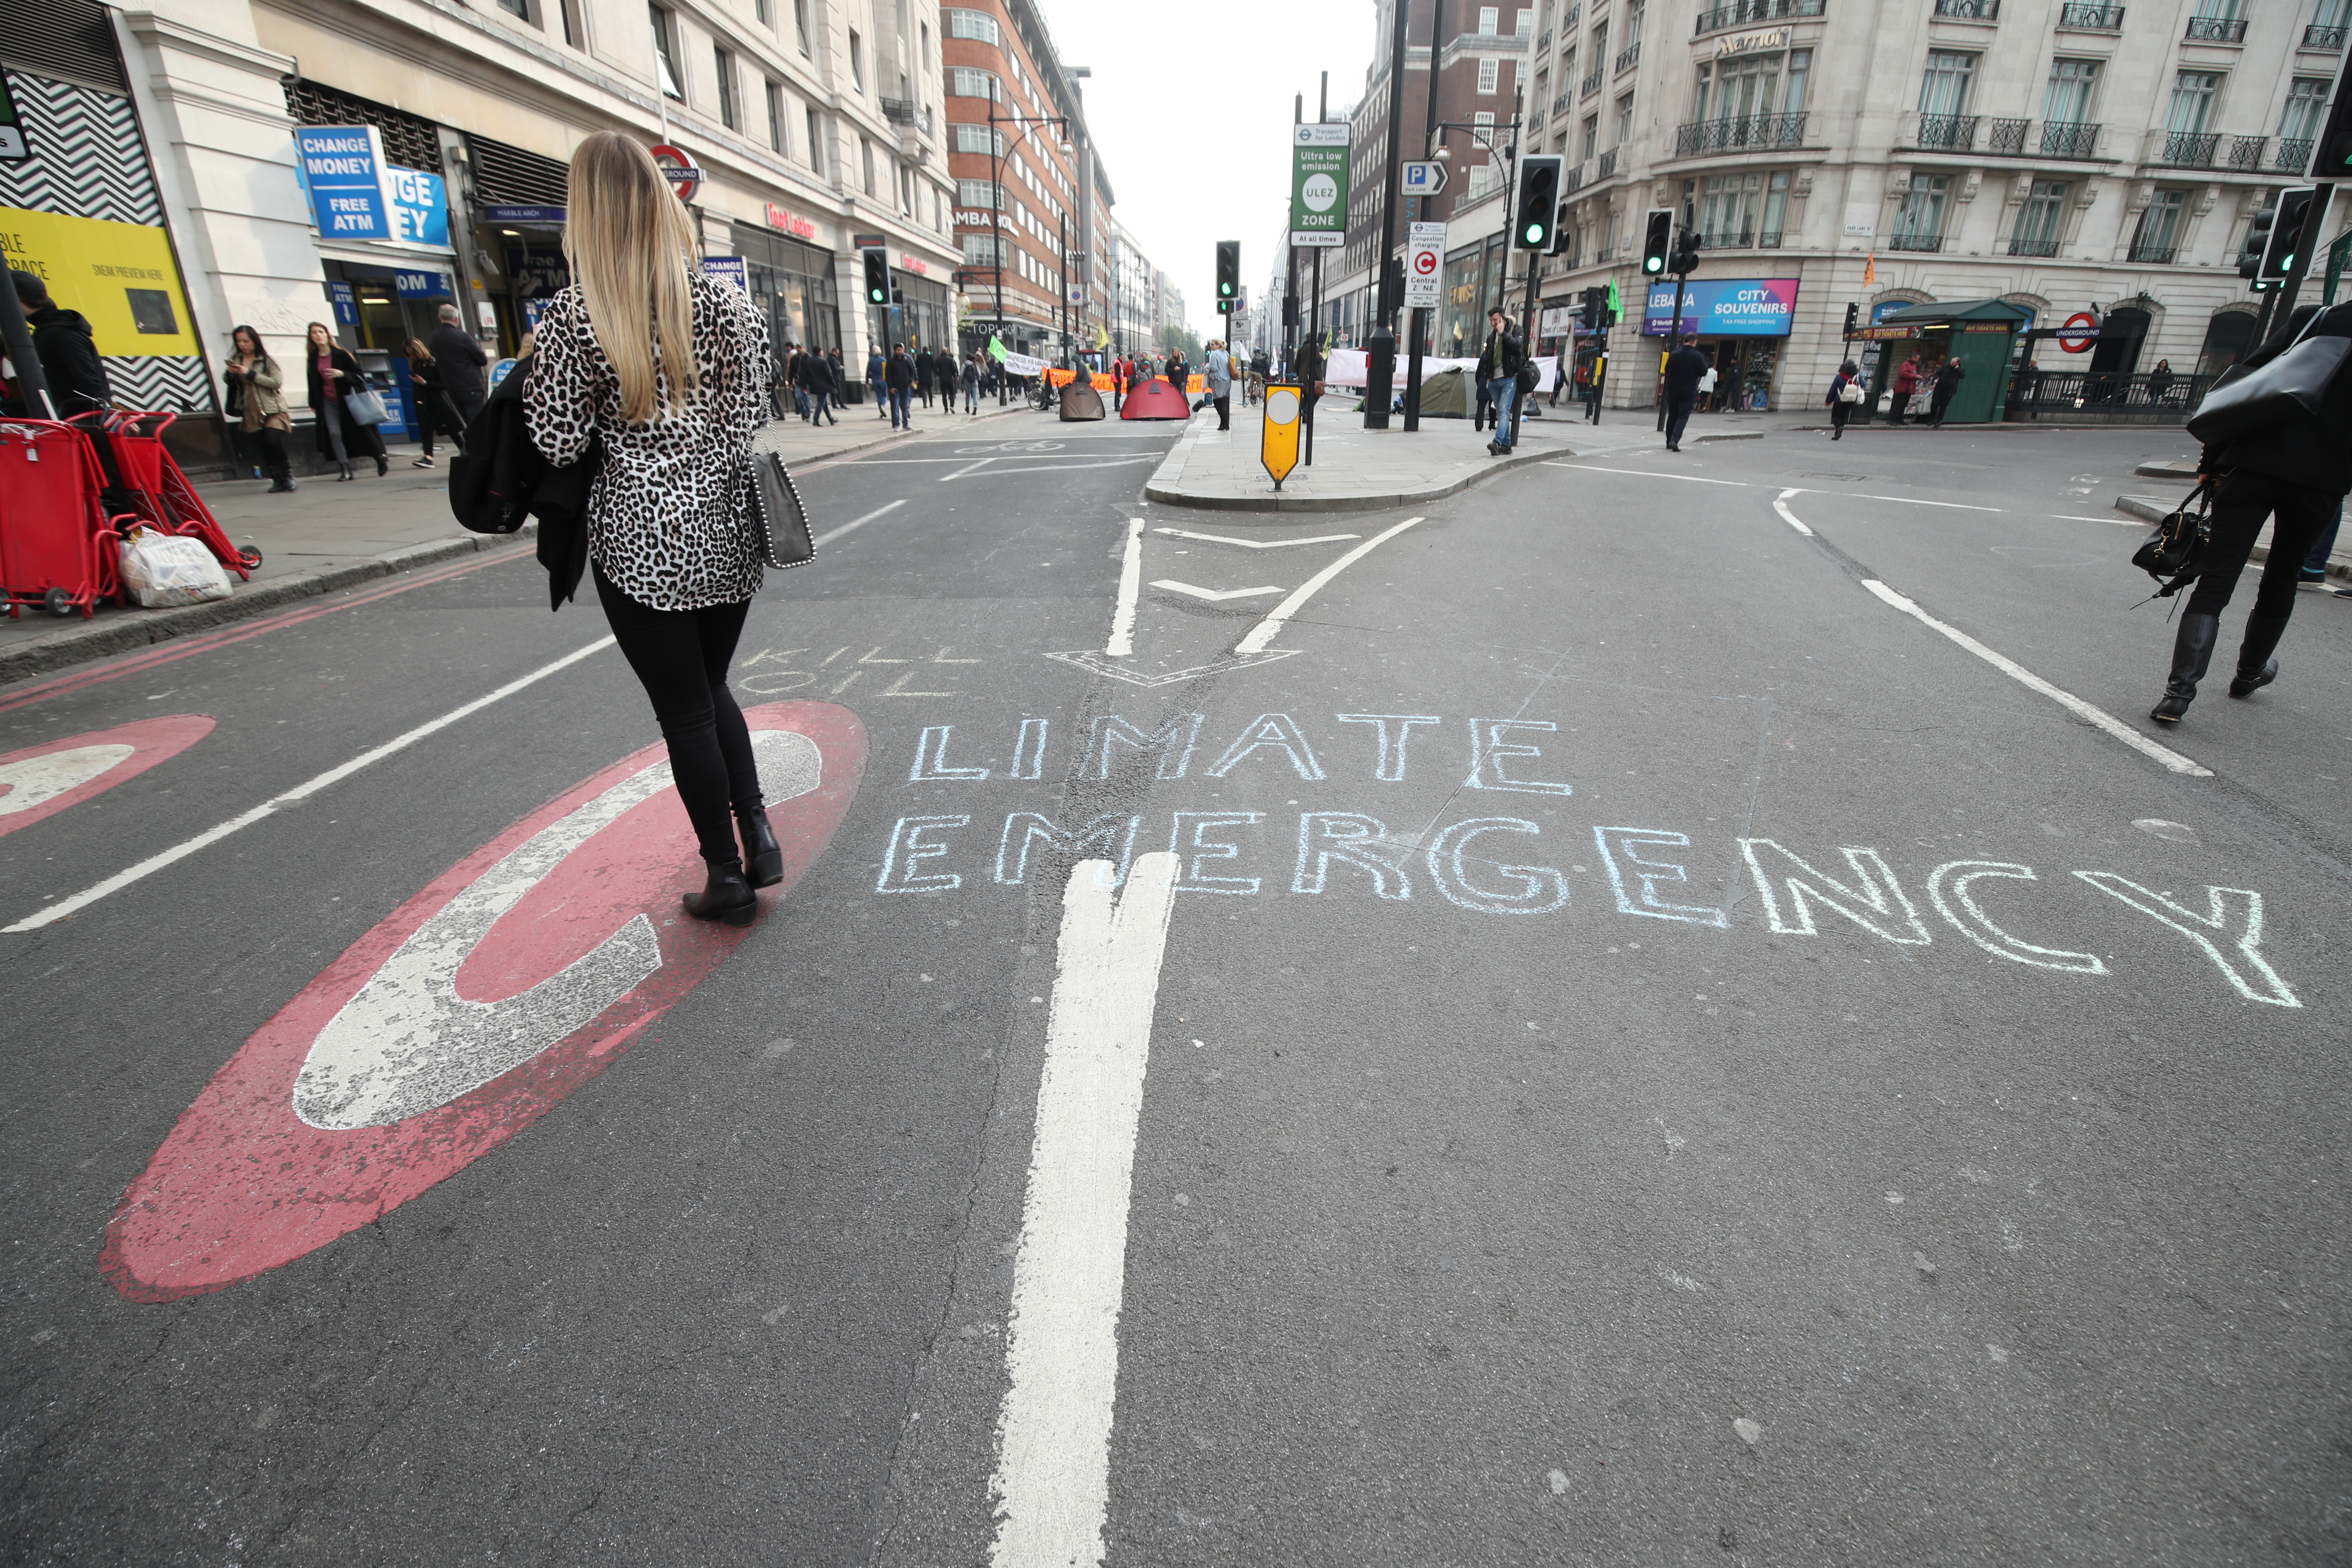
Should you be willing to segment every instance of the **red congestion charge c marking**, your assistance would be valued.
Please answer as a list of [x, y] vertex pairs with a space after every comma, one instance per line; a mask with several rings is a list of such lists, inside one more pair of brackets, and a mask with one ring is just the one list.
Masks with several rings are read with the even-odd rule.
[[[122, 1297], [152, 1304], [219, 1289], [290, 1262], [381, 1216], [511, 1138], [616, 1058], [625, 1042], [702, 982], [751, 931], [689, 920], [678, 900], [702, 879], [694, 840], [658, 743], [596, 773], [464, 858], [365, 934], [248, 1039], [178, 1121], [108, 1226], [100, 1265]], [[824, 849], [854, 800], [866, 762], [866, 731], [850, 710], [829, 703], [785, 700], [746, 711], [785, 868], [780, 899]]]
[[205, 715], [180, 715], [145, 720], [74, 736], [0, 755], [0, 837], [104, 793], [184, 751], [211, 731], [215, 721]]

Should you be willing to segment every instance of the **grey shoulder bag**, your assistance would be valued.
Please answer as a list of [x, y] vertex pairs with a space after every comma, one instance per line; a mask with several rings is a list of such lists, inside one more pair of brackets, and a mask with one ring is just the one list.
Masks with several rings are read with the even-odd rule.
[[762, 559], [769, 567], [781, 570], [804, 565], [814, 558], [814, 543], [803, 504], [780, 455], [772, 451], [751, 453], [749, 458], [748, 501], [751, 517], [760, 534]]
[[2352, 337], [2313, 337], [2313, 329], [2331, 312], [2323, 310], [2315, 314], [2293, 344], [2268, 363], [2210, 388], [2186, 425], [2187, 434], [2210, 446], [2219, 446], [2242, 437], [2317, 414], [2326, 393], [2352, 352]]

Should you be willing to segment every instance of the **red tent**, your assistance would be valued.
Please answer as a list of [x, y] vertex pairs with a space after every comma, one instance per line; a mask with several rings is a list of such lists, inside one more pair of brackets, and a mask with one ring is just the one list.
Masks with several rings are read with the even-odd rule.
[[1122, 419], [1188, 419], [1192, 411], [1185, 396], [1163, 379], [1155, 377], [1142, 382], [1127, 395], [1121, 413]]

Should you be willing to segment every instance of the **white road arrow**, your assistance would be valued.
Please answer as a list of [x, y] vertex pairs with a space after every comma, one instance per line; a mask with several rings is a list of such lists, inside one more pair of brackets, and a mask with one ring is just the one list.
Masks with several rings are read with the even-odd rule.
[[1173, 580], [1153, 580], [1152, 586], [1213, 602], [1284, 591], [1277, 584], [1222, 591], [1202, 588]]
[[1153, 531], [1162, 534], [1193, 540], [1223, 543], [1258, 550], [1276, 549], [1290, 546], [1347, 541], [1361, 537], [1355, 533], [1347, 533], [1286, 540], [1262, 541], [1206, 534], [1161, 526]]
[[1271, 650], [1246, 657], [1223, 658], [1205, 665], [1171, 672], [1152, 674], [1126, 668], [1103, 654], [1091, 650], [1046, 653], [1046, 657], [1139, 687], [1152, 688], [1171, 685], [1207, 676], [1273, 662], [1302, 651], [1297, 649]]

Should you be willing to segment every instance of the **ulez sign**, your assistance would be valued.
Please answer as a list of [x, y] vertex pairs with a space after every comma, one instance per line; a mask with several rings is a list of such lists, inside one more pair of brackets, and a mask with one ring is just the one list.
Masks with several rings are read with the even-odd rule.
[[1344, 244], [1348, 208], [1349, 128], [1344, 124], [1302, 124], [1294, 126], [1290, 244], [1296, 247], [1336, 247]]

